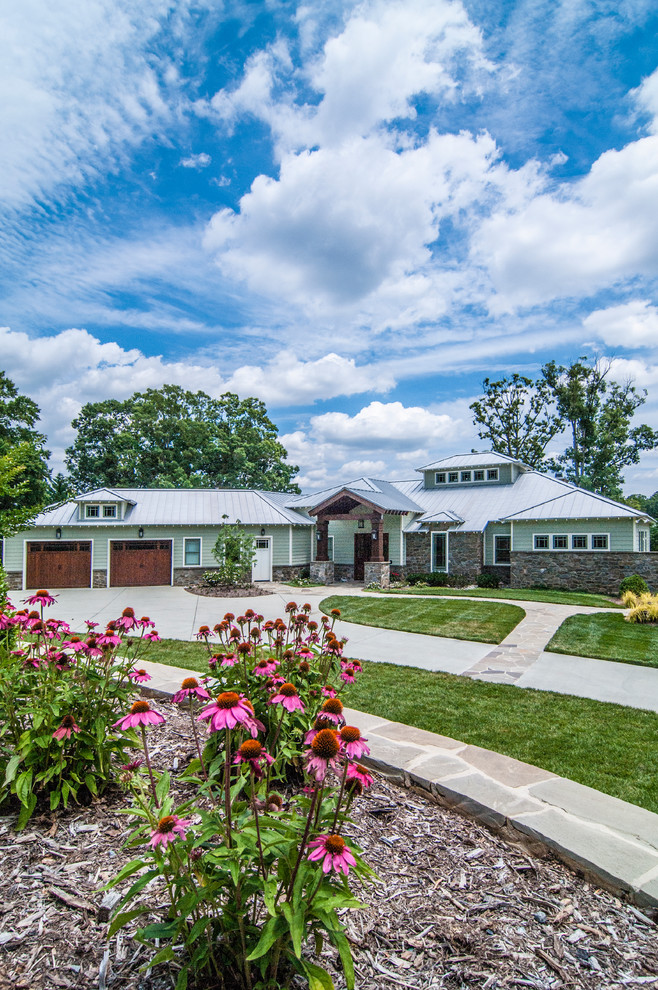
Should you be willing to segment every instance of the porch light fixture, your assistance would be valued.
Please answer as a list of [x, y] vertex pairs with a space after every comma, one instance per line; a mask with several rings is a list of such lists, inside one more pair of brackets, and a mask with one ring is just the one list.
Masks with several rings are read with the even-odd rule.
[[265, 529], [263, 526], [260, 531], [260, 534], [263, 538], [265, 535]]
[[144, 529], [141, 525], [138, 530], [138, 536], [140, 539], [144, 537]]
[[55, 531], [55, 537], [57, 540], [61, 539], [62, 534], [62, 530], [61, 527], [57, 527]]

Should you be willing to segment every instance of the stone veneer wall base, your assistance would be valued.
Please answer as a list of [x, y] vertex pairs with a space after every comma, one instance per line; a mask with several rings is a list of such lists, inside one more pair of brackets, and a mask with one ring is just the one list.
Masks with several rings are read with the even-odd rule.
[[579, 590], [595, 593], [617, 595], [622, 578], [635, 573], [644, 577], [652, 591], [658, 591], [658, 553], [640, 553], [609, 551], [590, 552], [564, 551], [512, 551], [510, 555], [510, 587], [525, 588], [536, 586], [556, 589]]
[[334, 583], [334, 563], [331, 561], [313, 561], [310, 565], [310, 576], [311, 580], [325, 585]]

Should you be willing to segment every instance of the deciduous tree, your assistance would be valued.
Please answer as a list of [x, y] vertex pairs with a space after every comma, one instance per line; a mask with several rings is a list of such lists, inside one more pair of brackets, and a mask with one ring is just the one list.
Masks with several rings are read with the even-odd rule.
[[122, 401], [112, 399], [85, 405], [72, 425], [78, 431], [75, 443], [66, 450], [66, 462], [73, 483], [79, 490], [100, 487], [254, 487], [274, 491], [300, 491], [292, 480], [298, 468], [285, 462], [286, 450], [277, 439], [278, 429], [268, 417], [265, 405], [255, 398], [242, 399], [229, 392], [214, 400], [202, 391], [191, 392], [173, 384], [149, 390]]
[[483, 382], [484, 396], [470, 405], [480, 438], [489, 442], [493, 451], [516, 458], [539, 470], [543, 467], [546, 447], [555, 436], [563, 430], [564, 422], [556, 412], [553, 394], [543, 379], [535, 381], [515, 373], [510, 376], [493, 382], [486, 377]]
[[4, 372], [0, 371], [0, 535], [6, 536], [27, 524], [47, 501], [47, 491], [49, 476], [48, 462], [49, 454], [45, 447], [46, 437], [35, 428], [40, 416], [39, 407], [31, 398], [20, 394], [16, 386]]

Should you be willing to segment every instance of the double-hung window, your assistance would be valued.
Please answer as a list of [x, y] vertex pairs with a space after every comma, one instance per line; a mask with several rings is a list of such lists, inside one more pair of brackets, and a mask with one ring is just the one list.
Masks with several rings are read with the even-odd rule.
[[567, 535], [559, 534], [555, 534], [552, 538], [552, 550], [567, 550], [569, 545], [569, 540]]
[[492, 469], [487, 469], [487, 481], [498, 481], [498, 468]]
[[549, 549], [549, 535], [534, 535], [534, 550], [540, 550]]
[[588, 550], [588, 536], [585, 534], [576, 534], [571, 536], [571, 548], [574, 550]]
[[496, 535], [494, 538], [494, 564], [504, 564], [506, 565], [510, 563], [511, 537], [507, 535]]
[[608, 534], [593, 534], [591, 537], [591, 550], [608, 550], [609, 546]]
[[200, 566], [201, 562], [201, 538], [185, 538], [184, 543], [184, 560], [185, 566]]
[[100, 518], [100, 505], [85, 505], [85, 518], [89, 519]]

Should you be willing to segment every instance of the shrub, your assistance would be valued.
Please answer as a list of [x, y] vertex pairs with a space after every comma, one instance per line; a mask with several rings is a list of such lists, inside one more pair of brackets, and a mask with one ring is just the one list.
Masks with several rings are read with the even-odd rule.
[[40, 591], [25, 602], [40, 609], [15, 611], [8, 603], [0, 615], [0, 629], [14, 628], [18, 638], [18, 649], [0, 649], [0, 804], [14, 794], [21, 805], [17, 828], [24, 828], [41, 797], [49, 797], [51, 810], [102, 792], [114, 778], [113, 760], [127, 762], [127, 749], [137, 741], [134, 733], [125, 736], [114, 732], [110, 728], [132, 695], [138, 691], [138, 682], [150, 679], [145, 672], [135, 668], [136, 661], [142, 656], [151, 640], [158, 638], [149, 619], [136, 620], [132, 609], [125, 609], [121, 617], [110, 624], [104, 633], [92, 631], [97, 624], [89, 622], [86, 636], [74, 635], [64, 621], [44, 618], [44, 609], [56, 600], [46, 591]]
[[622, 597], [623, 604], [631, 610], [626, 617], [626, 621], [633, 623], [658, 623], [658, 595], [653, 595], [648, 592], [638, 595], [635, 594], [631, 591], [625, 591]]
[[221, 586], [223, 582], [222, 576], [219, 571], [205, 571], [203, 575], [203, 579], [206, 585], [213, 587]]
[[625, 592], [632, 592], [634, 595], [639, 596], [649, 592], [649, 586], [643, 577], [638, 574], [633, 574], [624, 578], [620, 583], [619, 594], [621, 598]]
[[[236, 618], [231, 612], [211, 630], [202, 626], [197, 636], [210, 651], [210, 640], [218, 637], [218, 652], [209, 657], [214, 680], [187, 678], [173, 700], [188, 707], [199, 754], [186, 773], [189, 782], [196, 787], [196, 795], [177, 808], [169, 795], [169, 776], [136, 769], [126, 776], [134, 797], [132, 812], [137, 825], [127, 844], [138, 849], [138, 855], [107, 885], [111, 887], [133, 878], [110, 925], [110, 935], [154, 911], [154, 897], [168, 904], [166, 916], [139, 929], [138, 939], [156, 950], [149, 966], [175, 961], [178, 974], [177, 989], [184, 990], [191, 975], [195, 986], [217, 986], [241, 990], [268, 990], [291, 985], [296, 972], [318, 990], [332, 986], [330, 976], [301, 950], [314, 943], [318, 954], [325, 938], [338, 952], [348, 990], [354, 989], [354, 972], [349, 945], [340, 916], [347, 908], [360, 906], [348, 887], [349, 873], [363, 882], [373, 876], [349, 834], [351, 803], [373, 779], [357, 761], [370, 751], [358, 728], [344, 726], [341, 702], [327, 680], [352, 682], [359, 665], [342, 660], [343, 643], [332, 630], [339, 612], [335, 610], [319, 624], [309, 620], [310, 606], [288, 603], [285, 619], [265, 622], [251, 610]], [[198, 720], [208, 722], [208, 742], [202, 753], [196, 728]], [[194, 705], [201, 699], [205, 706], [197, 717]]]
[[481, 572], [477, 577], [476, 581], [478, 588], [483, 588], [496, 589], [500, 587], [501, 579], [496, 575], [489, 572]]
[[237, 524], [230, 524], [224, 523], [220, 528], [212, 553], [218, 564], [218, 572], [220, 576], [219, 584], [229, 587], [244, 584], [251, 585], [251, 570], [255, 557], [255, 541], [253, 536], [240, 527], [238, 519]]

